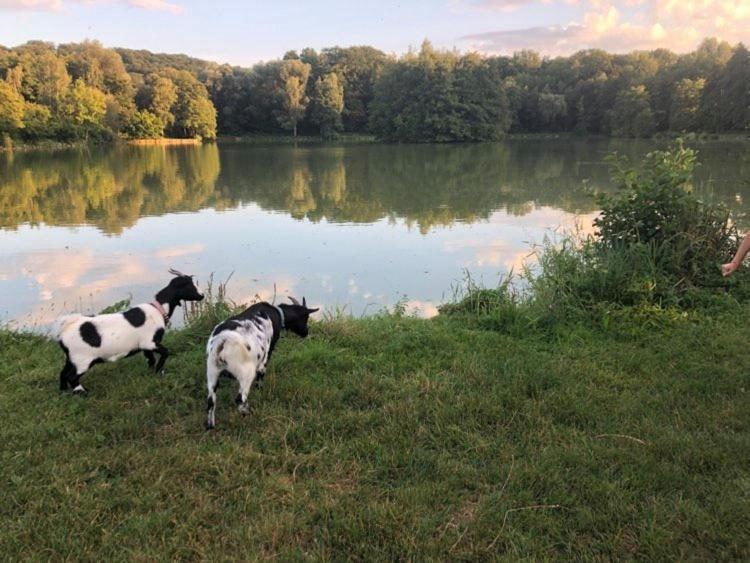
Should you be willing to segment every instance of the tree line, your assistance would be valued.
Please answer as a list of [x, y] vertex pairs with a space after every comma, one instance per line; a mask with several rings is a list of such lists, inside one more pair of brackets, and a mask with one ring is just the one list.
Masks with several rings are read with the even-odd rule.
[[693, 53], [677, 54], [665, 49], [618, 54], [589, 49], [567, 57], [546, 58], [533, 51], [521, 51], [509, 56], [484, 56], [437, 50], [426, 40], [419, 49], [397, 58], [369, 46], [288, 51], [283, 58], [244, 68], [208, 62], [182, 55], [168, 55], [128, 49], [108, 49], [94, 41], [58, 45], [35, 41], [11, 49], [0, 47], [0, 134], [32, 142], [43, 139], [72, 140], [175, 137], [213, 139], [217, 134], [236, 135], [259, 133], [319, 134], [328, 139], [341, 132], [373, 134], [384, 141], [441, 142], [494, 140], [507, 133], [572, 132], [642, 138], [664, 131], [740, 132], [750, 130], [750, 53], [746, 47], [708, 38]]

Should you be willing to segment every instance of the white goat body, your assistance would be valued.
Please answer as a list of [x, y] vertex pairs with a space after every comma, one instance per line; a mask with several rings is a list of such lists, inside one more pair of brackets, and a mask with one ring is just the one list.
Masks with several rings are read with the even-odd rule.
[[258, 374], [262, 376], [265, 372], [274, 333], [273, 322], [265, 316], [259, 315], [246, 319], [231, 319], [216, 326], [207, 344], [208, 427], [213, 428], [215, 423], [216, 389], [221, 372], [227, 372], [239, 382], [239, 393], [237, 397], [240, 413], [249, 414], [247, 399], [251, 387]]
[[[94, 316], [88, 316], [77, 314], [67, 315], [58, 319], [56, 338], [66, 352], [66, 366], [71, 371], [69, 364], [75, 369], [75, 375], [79, 376], [86, 372], [95, 362], [113, 362], [139, 351], [153, 351], [159, 348], [166, 324], [165, 319], [155, 306], [147, 302], [134, 307], [124, 313], [101, 314]], [[76, 384], [74, 391], [85, 391], [80, 384]], [[61, 375], [61, 389], [63, 383]]]

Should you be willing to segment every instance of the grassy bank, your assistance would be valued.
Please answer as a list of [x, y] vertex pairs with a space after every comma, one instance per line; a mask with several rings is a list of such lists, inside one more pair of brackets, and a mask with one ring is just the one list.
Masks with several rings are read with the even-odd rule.
[[0, 498], [0, 552], [10, 559], [191, 559], [316, 558], [394, 559], [534, 557], [547, 558], [741, 559], [750, 557], [750, 359], [746, 352], [750, 308], [744, 306], [711, 313], [623, 315], [601, 325], [581, 323], [553, 331], [493, 330], [492, 316], [441, 316], [431, 321], [388, 315], [360, 320], [344, 319], [315, 323], [307, 340], [284, 338], [270, 366], [265, 388], [251, 394], [252, 415], [243, 419], [233, 406], [234, 384], [222, 379], [216, 432], [203, 431], [204, 341], [214, 319], [207, 315], [165, 338], [173, 353], [164, 378], [149, 374], [142, 356], [95, 368], [87, 377], [88, 399], [57, 393], [57, 375], [63, 354], [44, 337], [0, 332], [0, 406], [6, 420], [0, 429], [4, 493]]

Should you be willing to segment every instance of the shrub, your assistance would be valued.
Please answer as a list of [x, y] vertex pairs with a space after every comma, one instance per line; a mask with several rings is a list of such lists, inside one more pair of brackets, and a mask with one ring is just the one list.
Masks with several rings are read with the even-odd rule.
[[692, 192], [691, 180], [696, 160], [696, 153], [679, 143], [671, 150], [650, 152], [644, 160], [642, 172], [624, 167], [623, 162], [614, 158], [613, 177], [619, 185], [619, 194], [600, 198], [601, 216], [593, 223], [598, 230], [595, 247], [605, 259], [612, 253], [623, 255], [626, 260], [630, 254], [638, 264], [643, 256], [647, 256], [654, 276], [659, 276], [681, 288], [701, 287], [721, 285], [718, 265], [736, 252], [739, 236], [726, 207], [718, 204], [708, 204], [698, 199]]

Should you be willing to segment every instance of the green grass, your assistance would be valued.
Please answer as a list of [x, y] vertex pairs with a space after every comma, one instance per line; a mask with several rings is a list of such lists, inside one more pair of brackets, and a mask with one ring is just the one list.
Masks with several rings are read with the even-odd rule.
[[492, 330], [491, 316], [442, 316], [432, 321], [385, 315], [360, 320], [334, 319], [312, 325], [309, 339], [283, 338], [270, 366], [264, 390], [251, 392], [252, 416], [241, 418], [234, 405], [235, 382], [221, 380], [216, 432], [204, 431], [204, 342], [212, 320], [201, 318], [164, 338], [173, 353], [163, 378], [150, 374], [141, 356], [94, 368], [85, 378], [88, 399], [57, 392], [57, 376], [63, 355], [54, 343], [37, 336], [0, 331], [1, 429], [0, 553], [9, 560], [322, 559], [624, 559], [670, 560], [745, 559], [750, 557], [750, 362], [747, 347], [749, 306], [707, 314], [696, 312], [662, 315], [645, 331], [643, 320], [621, 315], [600, 325], [582, 323], [549, 331]]

